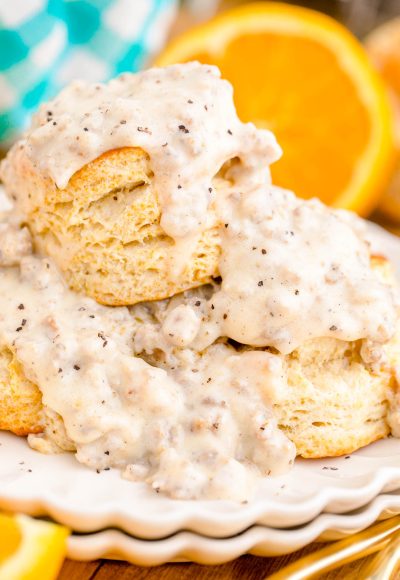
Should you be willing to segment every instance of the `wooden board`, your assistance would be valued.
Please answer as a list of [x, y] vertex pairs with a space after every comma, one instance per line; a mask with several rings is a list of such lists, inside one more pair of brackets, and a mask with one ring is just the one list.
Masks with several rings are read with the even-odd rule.
[[[320, 548], [322, 544], [313, 544], [291, 555], [273, 558], [266, 558], [251, 556], [244, 556], [227, 564], [216, 566], [203, 566], [195, 564], [185, 563], [168, 564], [151, 568], [144, 568], [123, 562], [103, 560], [92, 562], [75, 562], [67, 559], [62, 569], [58, 580], [178, 580], [211, 580], [215, 579], [222, 580], [262, 580], [298, 558]], [[363, 559], [333, 571], [322, 576], [320, 580], [351, 580], [359, 578], [359, 570], [367, 559]]]

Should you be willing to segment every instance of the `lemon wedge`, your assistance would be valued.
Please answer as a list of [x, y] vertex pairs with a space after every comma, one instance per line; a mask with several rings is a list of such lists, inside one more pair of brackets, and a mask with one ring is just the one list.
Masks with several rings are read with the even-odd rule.
[[54, 580], [57, 576], [66, 554], [66, 542], [69, 532], [65, 527], [47, 522], [33, 519], [23, 515], [10, 515], [0, 514], [0, 580]]

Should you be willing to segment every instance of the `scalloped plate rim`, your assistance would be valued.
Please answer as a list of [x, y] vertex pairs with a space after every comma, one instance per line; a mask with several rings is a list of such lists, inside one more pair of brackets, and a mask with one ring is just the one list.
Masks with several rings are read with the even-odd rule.
[[400, 495], [392, 496], [386, 494], [377, 497], [357, 513], [344, 515], [334, 514], [322, 514], [309, 523], [295, 529], [287, 530], [271, 528], [266, 526], [254, 526], [242, 533], [230, 538], [220, 539], [203, 537], [191, 532], [180, 532], [164, 540], [148, 541], [132, 537], [118, 530], [105, 530], [84, 536], [71, 535], [68, 544], [68, 557], [80, 560], [91, 560], [101, 558], [117, 558], [144, 566], [152, 566], [175, 561], [189, 561], [204, 564], [220, 564], [236, 558], [244, 554], [249, 553], [259, 556], [276, 556], [290, 553], [301, 548], [314, 541], [338, 540], [364, 529], [378, 520], [400, 513]]

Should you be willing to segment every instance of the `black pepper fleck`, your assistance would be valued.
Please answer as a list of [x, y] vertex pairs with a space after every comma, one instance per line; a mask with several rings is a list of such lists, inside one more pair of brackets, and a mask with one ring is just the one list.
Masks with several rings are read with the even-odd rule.
[[337, 330], [337, 326], [336, 325], [332, 325], [329, 329], [331, 331], [335, 331]]
[[72, 367], [77, 371], [81, 370], [80, 369], [80, 366], [76, 364]]
[[105, 336], [103, 332], [102, 331], [98, 333], [98, 337], [103, 341], [103, 348], [107, 346], [108, 342], [108, 341]]
[[259, 280], [261, 281], [258, 281], [258, 286], [261, 287], [263, 286], [263, 281]]
[[25, 307], [24, 304], [20, 303], [22, 304], [19, 304], [18, 309], [20, 310], [24, 310]]
[[190, 132], [189, 131], [185, 126], [185, 125], [182, 124], [178, 126], [179, 130], [186, 134]]

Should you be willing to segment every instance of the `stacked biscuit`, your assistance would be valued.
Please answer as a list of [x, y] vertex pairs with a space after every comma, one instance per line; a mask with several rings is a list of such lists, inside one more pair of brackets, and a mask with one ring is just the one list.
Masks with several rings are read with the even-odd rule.
[[[202, 229], [183, 267], [172, 277], [169, 270], [175, 255], [175, 241], [162, 227], [162, 205], [157, 187], [150, 153], [142, 147], [125, 146], [104, 152], [77, 170], [62, 188], [32, 160], [28, 148], [16, 144], [3, 165], [2, 177], [9, 196], [23, 212], [25, 221], [31, 233], [36, 252], [51, 257], [63, 274], [71, 289], [87, 295], [108, 306], [125, 305], [129, 306], [148, 301], [167, 300], [180, 293], [200, 287], [219, 277], [219, 258], [221, 250], [221, 224], [213, 222]], [[385, 357], [379, 364], [366, 363], [361, 353], [362, 340], [346, 341], [328, 337], [310, 340], [289, 354], [281, 356], [287, 374], [288, 388], [278, 400], [271, 402], [280, 427], [295, 444], [299, 455], [310, 458], [333, 456], [351, 452], [390, 433], [391, 428], [388, 411], [396, 389], [396, 365], [400, 352], [400, 337], [396, 334], [384, 345]], [[42, 432], [43, 420], [40, 389], [26, 378], [10, 344], [0, 349], [0, 428], [22, 435]], [[371, 257], [371, 267], [386, 285], [395, 284], [389, 263], [383, 257]], [[216, 174], [212, 186], [218, 192], [231, 177], [223, 171]], [[239, 350], [247, 345], [235, 345]]]

